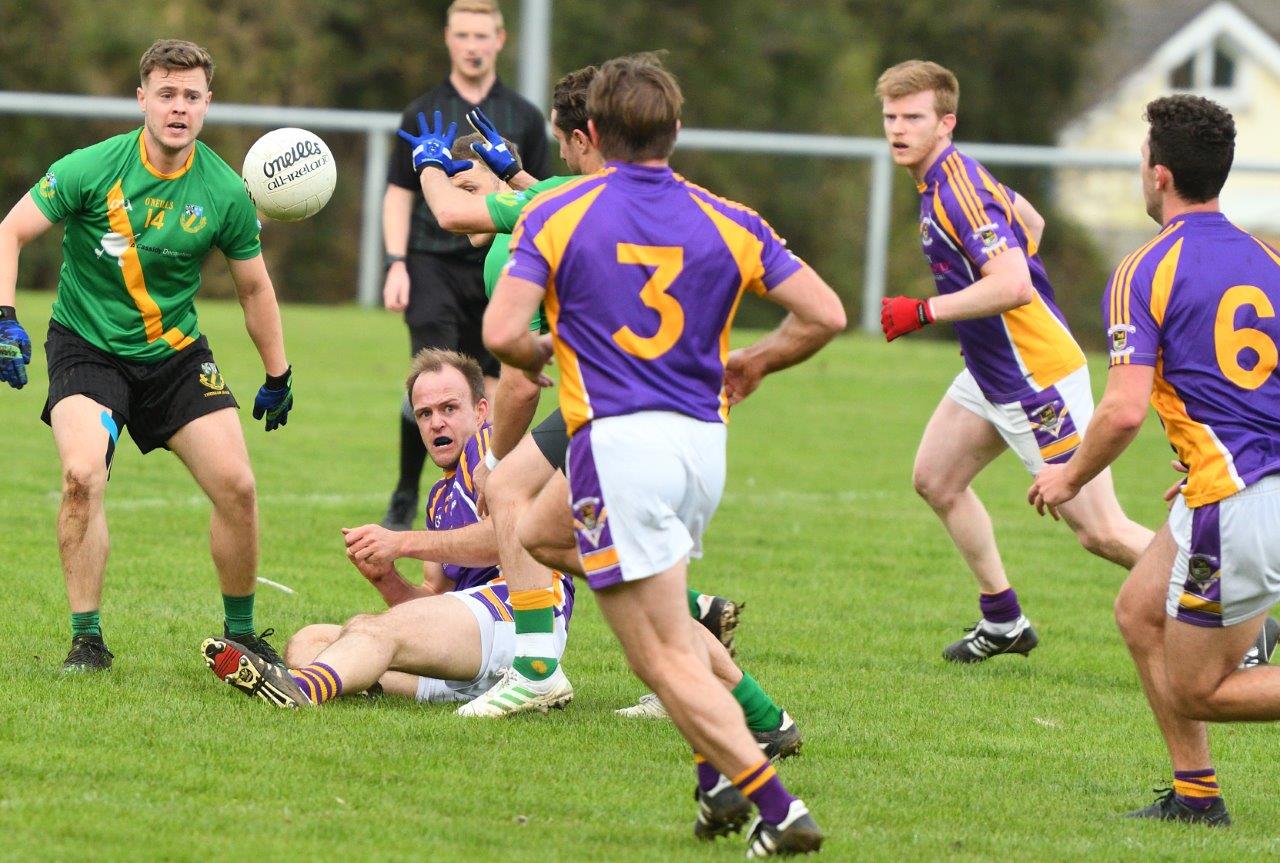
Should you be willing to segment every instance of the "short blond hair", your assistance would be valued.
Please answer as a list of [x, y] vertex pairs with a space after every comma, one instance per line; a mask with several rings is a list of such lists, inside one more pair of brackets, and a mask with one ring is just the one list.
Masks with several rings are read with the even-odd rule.
[[948, 69], [931, 61], [914, 59], [899, 63], [885, 70], [877, 80], [875, 95], [882, 100], [896, 99], [928, 91], [934, 92], [934, 108], [939, 117], [958, 113], [959, 85], [956, 76]]
[[157, 68], [169, 71], [200, 68], [205, 72], [207, 85], [211, 85], [214, 72], [214, 63], [208, 51], [195, 43], [183, 40], [171, 39], [161, 39], [154, 42], [141, 57], [139, 71], [141, 84], [145, 87], [150, 73]]
[[504, 21], [502, 13], [496, 0], [453, 0], [446, 12], [446, 26], [455, 13], [487, 14], [493, 17], [499, 30], [504, 29]]

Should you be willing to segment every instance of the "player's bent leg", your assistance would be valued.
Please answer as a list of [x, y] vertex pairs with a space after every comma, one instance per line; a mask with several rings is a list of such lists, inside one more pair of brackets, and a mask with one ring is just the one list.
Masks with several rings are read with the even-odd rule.
[[113, 656], [104, 643], [98, 617], [109, 543], [103, 500], [118, 427], [111, 411], [87, 396], [72, 395], [59, 400], [50, 410], [50, 422], [62, 467], [62, 496], [57, 525], [58, 543], [73, 625], [72, 647], [62, 667], [67, 671], [104, 670], [111, 667]]
[[1074, 499], [1059, 507], [1059, 511], [1075, 533], [1083, 548], [1128, 570], [1133, 568], [1155, 535], [1151, 530], [1130, 520], [1125, 514], [1116, 497], [1112, 476], [1109, 467], [1087, 484]]
[[660, 574], [596, 591], [601, 610], [622, 646], [630, 667], [666, 704], [677, 727], [699, 755], [699, 816], [694, 833], [703, 839], [739, 830], [745, 820], [741, 797], [748, 796], [760, 808], [763, 819], [752, 832], [748, 853], [772, 853], [778, 849], [817, 850], [823, 837], [803, 803], [786, 792], [768, 760], [762, 758], [732, 698], [711, 673], [706, 643], [689, 628], [685, 595], [685, 561]]
[[519, 541], [535, 560], [547, 567], [578, 576], [584, 575], [572, 526], [573, 518], [569, 503], [570, 493], [568, 481], [562, 473], [556, 472], [546, 483], [532, 505], [519, 520], [517, 532]]
[[343, 627], [337, 624], [311, 624], [302, 628], [286, 642], [284, 653], [285, 664], [290, 667], [298, 667], [310, 663], [339, 638]]

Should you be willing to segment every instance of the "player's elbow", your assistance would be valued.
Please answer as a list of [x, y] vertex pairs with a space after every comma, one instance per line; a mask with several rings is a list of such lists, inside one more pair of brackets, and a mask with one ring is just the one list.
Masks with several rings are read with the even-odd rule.
[[1113, 401], [1108, 407], [1106, 412], [1112, 425], [1119, 431], [1125, 434], [1136, 434], [1145, 421], [1148, 407], [1145, 403], [1132, 403]]
[[512, 323], [510, 316], [494, 314], [495, 308], [491, 306], [483, 318], [482, 327], [482, 338], [486, 349], [499, 359], [503, 359], [510, 356], [512, 347], [523, 334], [523, 329], [520, 325]]
[[1008, 287], [1009, 297], [1009, 308], [1017, 308], [1031, 303], [1035, 295], [1035, 290], [1029, 278], [1019, 277], [1011, 281]]
[[433, 211], [438, 223], [444, 230], [454, 233], [467, 233], [474, 230], [474, 226], [468, 223], [462, 210], [449, 207], [442, 207], [437, 211]]
[[827, 336], [834, 337], [846, 329], [848, 322], [846, 312], [841, 301], [834, 291], [829, 291], [821, 311], [818, 324]]

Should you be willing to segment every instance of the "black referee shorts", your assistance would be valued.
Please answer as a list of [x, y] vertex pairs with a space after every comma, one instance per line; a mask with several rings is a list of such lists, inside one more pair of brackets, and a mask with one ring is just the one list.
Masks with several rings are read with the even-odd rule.
[[497, 377], [501, 364], [484, 348], [481, 332], [483, 315], [487, 304], [483, 281], [483, 263], [437, 255], [409, 252], [405, 262], [410, 281], [410, 295], [404, 318], [409, 326], [412, 355], [424, 348], [442, 348], [456, 351], [477, 359], [485, 376]]
[[163, 446], [179, 430], [197, 418], [228, 407], [238, 408], [238, 404], [223, 379], [205, 337], [201, 337], [182, 351], [157, 363], [139, 363], [117, 357], [94, 346], [68, 328], [51, 321], [45, 346], [50, 389], [41, 417], [49, 425], [52, 407], [67, 396], [85, 395], [112, 411], [120, 428], [129, 427], [131, 437], [143, 454]]

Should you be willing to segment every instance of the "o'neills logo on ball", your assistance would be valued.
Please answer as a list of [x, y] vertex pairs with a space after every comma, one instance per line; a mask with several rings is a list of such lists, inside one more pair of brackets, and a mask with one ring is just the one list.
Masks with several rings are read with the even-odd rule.
[[269, 161], [264, 162], [263, 167], [264, 176], [269, 179], [279, 172], [286, 170], [298, 162], [311, 157], [324, 155], [323, 149], [315, 142], [311, 140], [300, 140], [287, 150]]

